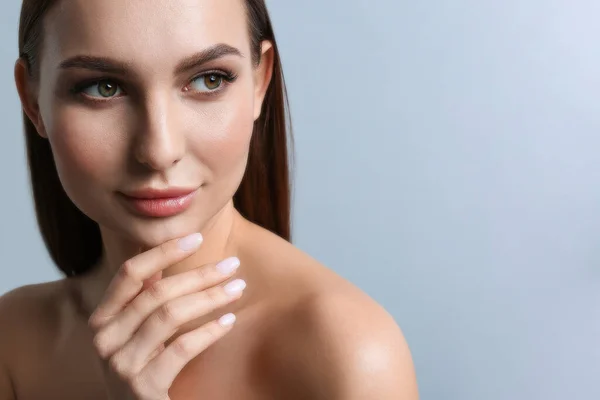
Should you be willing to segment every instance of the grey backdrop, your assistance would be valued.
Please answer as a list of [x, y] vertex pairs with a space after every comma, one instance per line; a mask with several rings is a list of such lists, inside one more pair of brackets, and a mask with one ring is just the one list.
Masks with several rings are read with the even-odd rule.
[[[269, 2], [284, 62], [295, 125], [297, 160], [294, 218], [294, 243], [364, 289], [390, 311], [402, 327], [413, 351], [422, 399], [460, 400], [557, 399], [600, 399], [600, 262], [598, 209], [600, 197], [598, 159], [599, 143], [600, 3], [596, 1], [518, 0], [400, 2], [396, 0], [274, 1]], [[0, 246], [4, 259], [0, 281], [0, 294], [19, 285], [59, 278], [46, 254], [35, 226], [27, 179], [19, 106], [11, 74], [17, 46], [18, 2], [1, 3], [0, 79], [5, 89], [0, 96], [5, 121], [0, 150], [0, 172], [2, 180]]]

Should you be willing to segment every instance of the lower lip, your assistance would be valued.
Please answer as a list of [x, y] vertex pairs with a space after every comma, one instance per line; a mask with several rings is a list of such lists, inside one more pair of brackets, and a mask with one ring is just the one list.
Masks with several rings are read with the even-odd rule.
[[146, 199], [124, 196], [125, 201], [133, 210], [142, 215], [150, 217], [168, 217], [176, 215], [186, 210], [190, 205], [196, 191], [195, 191], [186, 195], [178, 197], [166, 198]]

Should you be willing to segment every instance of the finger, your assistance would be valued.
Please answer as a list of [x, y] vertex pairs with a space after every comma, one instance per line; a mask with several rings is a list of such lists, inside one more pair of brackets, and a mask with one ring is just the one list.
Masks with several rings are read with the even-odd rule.
[[128, 260], [121, 266], [107, 289], [103, 299], [90, 317], [89, 323], [92, 328], [97, 328], [103, 325], [126, 306], [139, 292], [143, 286], [143, 281], [153, 277], [158, 272], [190, 256], [200, 245], [202, 241], [202, 235], [198, 233], [179, 239], [173, 239], [138, 255]]
[[149, 287], [151, 287], [155, 282], [159, 281], [162, 277], [162, 271], [160, 271], [156, 273], [149, 278], [143, 281], [143, 285], [142, 286], [141, 291], [143, 291]]
[[217, 264], [209, 264], [193, 270], [171, 276], [154, 283], [140, 294], [131, 302], [127, 305], [125, 309], [109, 321], [97, 334], [96, 342], [101, 350], [101, 357], [107, 357], [125, 344], [148, 317], [158, 308], [169, 301], [189, 294], [199, 292], [223, 282], [234, 274], [235, 270], [239, 267], [240, 261], [235, 257], [231, 257]]
[[145, 363], [146, 364], [152, 359], [154, 358], [164, 350], [165, 346], [163, 345], [161, 345], [151, 353]]
[[159, 346], [167, 341], [184, 324], [206, 315], [215, 310], [240, 298], [246, 285], [243, 280], [237, 279], [224, 286], [214, 287], [198, 293], [194, 293], [171, 301], [163, 305], [149, 317], [131, 339], [119, 350], [113, 356], [117, 364], [129, 364], [130, 371], [134, 374], [141, 370], [153, 351]]
[[148, 394], [167, 392], [178, 374], [185, 366], [190, 361], [231, 330], [231, 328], [235, 321], [235, 315], [231, 314], [226, 314], [217, 321], [212, 321], [197, 329], [180, 336], [169, 345], [157, 356], [148, 363], [137, 376], [132, 385], [136, 391], [143, 395]]

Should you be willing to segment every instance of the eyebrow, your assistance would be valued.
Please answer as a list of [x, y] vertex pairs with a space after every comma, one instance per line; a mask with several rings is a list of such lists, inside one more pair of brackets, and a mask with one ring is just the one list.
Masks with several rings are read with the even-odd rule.
[[[85, 69], [97, 71], [105, 73], [110, 73], [122, 75], [126, 75], [132, 68], [131, 64], [113, 59], [108, 57], [101, 57], [85, 55], [78, 55], [62, 61], [59, 65], [59, 69]], [[175, 70], [175, 74], [180, 74], [200, 66], [216, 59], [229, 55], [234, 55], [240, 57], [244, 57], [242, 53], [236, 48], [226, 44], [221, 43], [212, 46], [190, 56], [180, 61]]]

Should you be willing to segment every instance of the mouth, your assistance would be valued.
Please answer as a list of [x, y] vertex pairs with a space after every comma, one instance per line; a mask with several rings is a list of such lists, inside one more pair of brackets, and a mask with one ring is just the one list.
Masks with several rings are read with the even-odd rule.
[[162, 189], [146, 188], [138, 190], [126, 192], [119, 192], [121, 198], [129, 209], [135, 213], [142, 216], [158, 218], [162, 218], [174, 216], [183, 212], [189, 207], [199, 188], [168, 188]]

